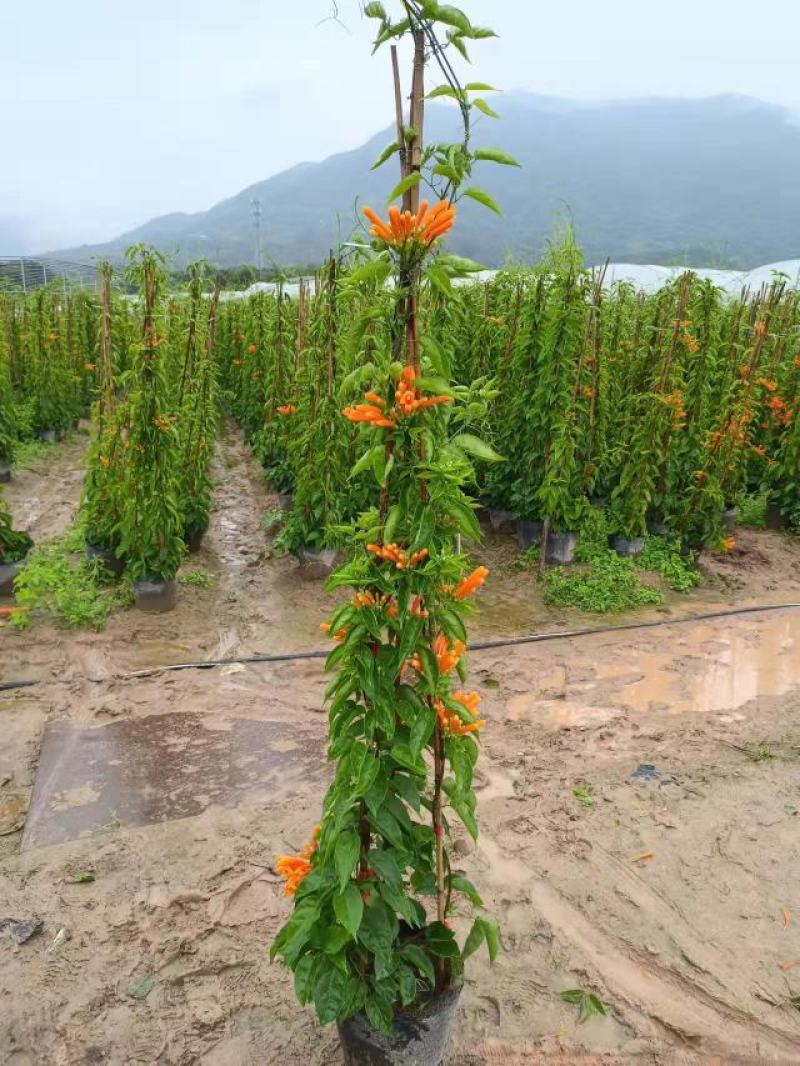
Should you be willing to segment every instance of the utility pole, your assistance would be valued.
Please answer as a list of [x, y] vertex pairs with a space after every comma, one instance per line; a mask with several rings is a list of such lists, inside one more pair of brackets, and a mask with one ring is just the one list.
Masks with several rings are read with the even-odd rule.
[[259, 198], [253, 198], [251, 201], [256, 241], [255, 251], [256, 267], [260, 274], [262, 267], [261, 232], [261, 219], [262, 215], [261, 206], [261, 202]]

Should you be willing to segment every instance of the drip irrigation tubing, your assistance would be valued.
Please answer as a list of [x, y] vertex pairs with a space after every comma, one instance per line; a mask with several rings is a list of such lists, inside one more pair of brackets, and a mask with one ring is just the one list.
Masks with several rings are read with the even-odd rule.
[[[679, 617], [602, 626], [550, 631], [514, 637], [499, 638], [469, 643], [467, 650], [471, 652], [601, 634], [622, 632], [725, 618], [748, 614], [785, 610], [800, 609], [800, 603], [773, 604], [744, 606], [725, 610], [703, 612]], [[174, 672], [192, 669], [202, 670], [238, 664], [272, 663], [303, 660], [326, 659], [331, 652], [324, 650], [311, 650], [270, 654], [261, 654], [229, 659], [206, 660], [162, 665], [115, 676], [112, 680], [131, 680], [149, 677], [164, 672]], [[0, 691], [34, 686], [43, 683], [37, 680], [0, 682]]]

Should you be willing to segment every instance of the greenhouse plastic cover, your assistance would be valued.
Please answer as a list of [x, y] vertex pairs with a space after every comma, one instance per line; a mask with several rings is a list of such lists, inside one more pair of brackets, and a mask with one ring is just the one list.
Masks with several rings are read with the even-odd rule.
[[[790, 288], [800, 288], [800, 259], [793, 259], [760, 266], [749, 271], [722, 270], [673, 266], [647, 265], [623, 263], [612, 263], [607, 266], [605, 276], [606, 288], [618, 282], [632, 283], [638, 290], [650, 293], [655, 292], [665, 284], [689, 270], [701, 278], [710, 280], [717, 286], [733, 296], [746, 289], [756, 291], [764, 285], [769, 285], [777, 275], [784, 275]], [[261, 292], [276, 293], [277, 284], [269, 282], [257, 282], [242, 292], [229, 292], [221, 294], [223, 299], [238, 299]], [[289, 297], [297, 297], [299, 289], [299, 282], [286, 282], [282, 289]], [[471, 280], [480, 282], [491, 279], [497, 272], [486, 270], [471, 275]], [[313, 292], [313, 277], [307, 280]]]

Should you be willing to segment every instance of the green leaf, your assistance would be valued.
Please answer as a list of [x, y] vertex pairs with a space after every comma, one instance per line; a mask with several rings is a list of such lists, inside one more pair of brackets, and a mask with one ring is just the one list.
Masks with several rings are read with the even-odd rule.
[[361, 923], [363, 912], [363, 902], [360, 891], [356, 884], [349, 882], [341, 894], [334, 896], [333, 907], [337, 919], [346, 930], [355, 938]]
[[369, 852], [368, 859], [368, 865], [379, 873], [386, 883], [400, 885], [402, 884], [402, 872], [398, 863], [391, 851], [384, 849], [374, 849]]
[[461, 874], [453, 873], [451, 876], [450, 882], [453, 889], [464, 893], [472, 904], [479, 907], [484, 904], [473, 883]]
[[452, 254], [440, 254], [437, 259], [438, 264], [448, 270], [452, 276], [459, 276], [484, 270], [484, 266], [470, 259]]
[[461, 180], [461, 174], [454, 167], [444, 163], [437, 163], [432, 169], [432, 174], [445, 177], [452, 182], [458, 184]]
[[471, 455], [482, 460], [492, 462], [503, 461], [504, 457], [500, 455], [487, 443], [474, 435], [467, 433], [462, 433], [454, 437], [450, 440], [450, 444]]
[[406, 1007], [415, 1001], [417, 993], [417, 983], [416, 978], [412, 970], [406, 966], [400, 966], [399, 971], [399, 981], [401, 1002]]
[[371, 2], [367, 3], [364, 8], [364, 15], [369, 18], [380, 19], [384, 21], [388, 21], [388, 17], [383, 4], [377, 0], [371, 0]]
[[399, 521], [403, 513], [403, 507], [399, 504], [394, 504], [389, 510], [384, 526], [383, 535], [383, 539], [384, 543], [389, 543], [393, 541], [395, 532]]
[[400, 955], [411, 963], [428, 983], [432, 987], [435, 983], [435, 972], [432, 962], [423, 949], [416, 945], [406, 945], [400, 949]]
[[314, 989], [314, 979], [317, 962], [317, 958], [312, 954], [306, 954], [299, 960], [294, 972], [294, 984], [295, 994], [300, 1004], [306, 1004], [312, 997]]
[[457, 99], [459, 98], [459, 93], [454, 88], [447, 84], [443, 84], [436, 87], [427, 94], [426, 99], [433, 99], [441, 97], [447, 97]]
[[360, 458], [353, 467], [350, 473], [350, 478], [357, 476], [372, 466], [373, 462], [373, 458], [376, 453], [382, 456], [385, 449], [383, 444], [377, 444], [366, 451]]
[[485, 933], [481, 918], [476, 918], [473, 923], [462, 950], [462, 957], [465, 959], [477, 951], [484, 939]]
[[421, 179], [421, 174], [416, 171], [411, 173], [401, 180], [391, 193], [387, 199], [387, 204], [401, 196], [408, 190], [417, 185]]
[[360, 851], [360, 842], [358, 834], [353, 830], [347, 830], [339, 836], [335, 843], [335, 865], [340, 887], [342, 891], [349, 880], [358, 860]]
[[471, 186], [463, 190], [463, 195], [468, 196], [498, 214], [502, 214], [500, 207], [492, 197], [484, 190], [473, 186]]
[[495, 119], [499, 119], [500, 115], [494, 111], [486, 101], [481, 98], [477, 98], [472, 101], [472, 103], [475, 107], [484, 114]]
[[387, 1000], [382, 997], [373, 996], [366, 999], [365, 1010], [371, 1025], [378, 1031], [387, 1035], [390, 1035], [392, 1031], [393, 1017], [391, 1006]]
[[464, 89], [467, 91], [498, 91], [496, 88], [486, 83], [480, 82], [470, 82], [464, 85]]
[[461, 954], [453, 932], [438, 921], [431, 923], [426, 930], [426, 940], [429, 950], [434, 954], [440, 957], [453, 958], [460, 958]]
[[459, 9], [450, 5], [437, 5], [436, 20], [443, 23], [451, 26], [463, 33], [469, 33], [472, 29], [471, 23], [465, 14]]
[[492, 148], [479, 148], [473, 154], [474, 160], [489, 161], [504, 165], [519, 167], [521, 164], [508, 153], [500, 149]]
[[384, 253], [366, 262], [352, 271], [347, 277], [348, 285], [353, 288], [372, 281], [383, 282], [391, 271], [391, 265]]
[[333, 955], [337, 954], [352, 938], [351, 934], [347, 929], [341, 926], [333, 925], [325, 929], [320, 939], [322, 949], [326, 954]]
[[496, 919], [490, 916], [482, 916], [481, 920], [491, 963], [494, 962], [500, 949], [499, 932]]
[[381, 767], [380, 760], [369, 752], [365, 754], [364, 759], [360, 768], [358, 778], [353, 789], [353, 795], [357, 797], [362, 796], [369, 791], [378, 776]]
[[434, 262], [427, 268], [426, 275], [431, 283], [445, 298], [449, 298], [452, 294], [452, 286], [449, 278], [445, 270]]
[[321, 1025], [329, 1024], [335, 1020], [339, 1014], [345, 987], [345, 977], [330, 963], [318, 978], [314, 990], [314, 1003]]
[[395, 140], [387, 145], [370, 168], [373, 171], [377, 169], [397, 152], [399, 151], [399, 143]]

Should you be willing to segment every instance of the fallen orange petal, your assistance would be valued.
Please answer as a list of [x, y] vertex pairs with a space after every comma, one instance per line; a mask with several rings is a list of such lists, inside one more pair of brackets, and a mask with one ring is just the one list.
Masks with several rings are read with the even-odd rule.
[[643, 851], [638, 855], [634, 857], [632, 861], [637, 862], [649, 860], [655, 856], [655, 852], [651, 850], [649, 851]]

